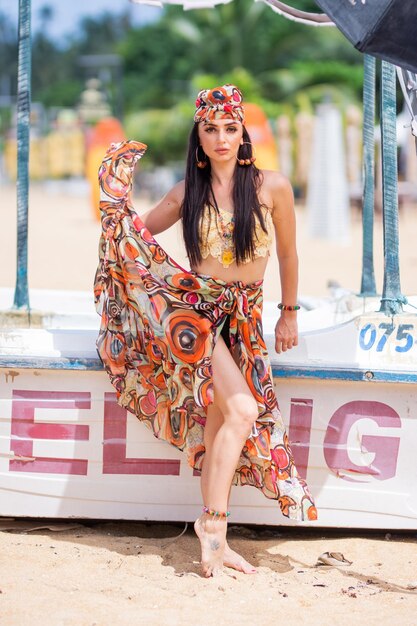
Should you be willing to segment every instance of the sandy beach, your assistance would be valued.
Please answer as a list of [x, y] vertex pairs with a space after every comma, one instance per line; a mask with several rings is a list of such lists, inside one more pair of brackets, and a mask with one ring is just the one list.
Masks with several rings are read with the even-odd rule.
[[[1, 522], [0, 527], [12, 530], [0, 532], [1, 575], [0, 592], [0, 614], [2, 624], [13, 626], [103, 626], [133, 624], [151, 626], [216, 626], [220, 624], [265, 626], [276, 623], [329, 626], [377, 626], [392, 624], [415, 625], [417, 605], [416, 536], [344, 532], [340, 533], [321, 530], [302, 532], [297, 529], [229, 526], [230, 545], [259, 567], [257, 575], [246, 575], [228, 569], [219, 577], [208, 579], [200, 578], [198, 542], [190, 528], [180, 537], [183, 527], [178, 525], [125, 522], [51, 523], [56, 530], [39, 529], [46, 521], [38, 520], [33, 522]], [[352, 564], [344, 567], [316, 566], [318, 555], [328, 552], [341, 552]]]
[[[191, 528], [178, 524], [80, 520], [8, 520], [0, 517], [0, 622], [6, 626], [122, 626], [126, 624], [153, 626], [217, 626], [221, 624], [266, 626], [272, 624], [339, 626], [400, 624], [406, 626], [417, 625], [417, 533], [346, 531], [276, 527], [252, 527], [229, 525], [230, 545], [259, 568], [257, 574], [250, 576], [227, 569], [222, 576], [206, 580], [199, 575], [199, 544]], [[85, 194], [69, 192], [63, 184], [32, 184], [30, 193], [29, 282], [31, 288], [91, 290], [97, 259], [97, 246], [100, 228]], [[320, 297], [328, 294], [327, 282], [331, 280], [354, 292], [359, 291], [361, 274], [362, 225], [360, 213], [351, 211], [351, 241], [345, 245], [309, 237], [305, 207], [297, 207], [300, 266], [300, 294]], [[14, 185], [4, 185], [0, 191], [2, 226], [0, 230], [0, 287], [15, 287], [16, 200]], [[403, 206], [400, 215], [400, 256], [402, 289], [404, 294], [416, 293], [417, 247], [417, 206]], [[375, 225], [375, 270], [378, 289], [382, 289], [383, 266], [382, 217], [377, 215]], [[186, 265], [178, 230], [174, 228], [158, 238], [165, 248]], [[278, 271], [276, 260], [272, 256], [265, 281], [265, 297], [271, 300], [279, 299]], [[316, 566], [317, 560], [325, 552], [342, 553], [352, 565], [338, 566]], [[146, 199], [138, 197], [134, 201], [139, 212], [149, 206]]]
[[[52, 182], [48, 184], [32, 184], [30, 191], [29, 226], [29, 284], [31, 288], [62, 289], [91, 291], [97, 260], [97, 248], [100, 226], [89, 203], [88, 194], [79, 187], [77, 195], [73, 193], [75, 186]], [[360, 291], [362, 255], [362, 218], [358, 210], [352, 210], [350, 241], [346, 244], [320, 239], [313, 239], [309, 234], [305, 207], [297, 204], [297, 236], [300, 265], [299, 293], [304, 296], [328, 296], [328, 280], [339, 283], [342, 287], [355, 292]], [[0, 232], [0, 287], [14, 287], [16, 270], [15, 258], [16, 224], [16, 191], [13, 185], [0, 188], [0, 202], [2, 221]], [[403, 206], [400, 212], [400, 259], [401, 285], [404, 294], [416, 293], [417, 282], [415, 276], [417, 268], [417, 204]], [[179, 227], [175, 226], [157, 237], [161, 245], [186, 267], [187, 261], [183, 249]], [[382, 218], [379, 214], [375, 220], [374, 245], [376, 285], [378, 291], [382, 291], [383, 277], [383, 247]], [[265, 278], [265, 299], [279, 300], [279, 282], [278, 267], [275, 255], [271, 255]], [[134, 204], [139, 213], [149, 208], [149, 201], [142, 197], [135, 197]]]

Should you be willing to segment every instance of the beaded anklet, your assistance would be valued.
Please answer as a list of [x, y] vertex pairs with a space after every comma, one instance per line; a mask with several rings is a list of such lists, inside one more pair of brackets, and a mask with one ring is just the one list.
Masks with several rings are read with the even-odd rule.
[[226, 519], [229, 515], [230, 517], [230, 511], [222, 512], [211, 509], [205, 506], [203, 506], [203, 512], [214, 517], [217, 517], [221, 519]]
[[300, 305], [286, 305], [282, 303], [279, 303], [278, 305], [278, 309], [285, 311], [296, 311], [300, 309]]

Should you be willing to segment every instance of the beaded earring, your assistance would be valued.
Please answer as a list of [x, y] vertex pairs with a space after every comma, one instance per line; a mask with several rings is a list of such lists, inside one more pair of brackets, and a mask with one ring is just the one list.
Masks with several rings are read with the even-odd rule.
[[[203, 169], [207, 166], [207, 160], [199, 160], [198, 155], [198, 149], [202, 146], [197, 146], [196, 149], [195, 154], [196, 164], [198, 168]], [[204, 156], [206, 156], [204, 152], [203, 151]]]
[[252, 156], [248, 158], [243, 159], [239, 157], [239, 153], [236, 158], [239, 165], [242, 166], [248, 166], [253, 165], [256, 160], [256, 156], [252, 153], [254, 153], [254, 148], [251, 142], [244, 142], [240, 145], [248, 144], [251, 146], [251, 150]]

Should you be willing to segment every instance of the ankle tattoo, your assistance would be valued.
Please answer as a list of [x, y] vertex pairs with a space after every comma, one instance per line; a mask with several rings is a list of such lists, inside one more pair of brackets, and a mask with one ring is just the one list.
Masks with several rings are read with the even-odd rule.
[[210, 541], [210, 547], [212, 551], [217, 551], [220, 547], [220, 542], [217, 540], [215, 539]]

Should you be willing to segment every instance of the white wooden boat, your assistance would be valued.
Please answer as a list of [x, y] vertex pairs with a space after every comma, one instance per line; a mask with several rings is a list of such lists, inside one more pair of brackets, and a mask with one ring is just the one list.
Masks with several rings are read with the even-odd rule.
[[[95, 344], [99, 321], [89, 293], [32, 291], [31, 298], [37, 328], [5, 328], [0, 331], [0, 514], [14, 516], [98, 518], [191, 521], [198, 515], [200, 504], [199, 481], [180, 452], [155, 438], [144, 425], [117, 405], [114, 392], [96, 355]], [[280, 408], [285, 418], [299, 471], [307, 480], [317, 502], [320, 526], [336, 527], [417, 529], [417, 487], [415, 482], [417, 437], [417, 314], [403, 313], [392, 318], [376, 312], [380, 299], [347, 295], [300, 314], [300, 344], [297, 349], [273, 358], [273, 372]], [[295, 525], [280, 514], [278, 506], [252, 487], [236, 487], [232, 489], [231, 509], [233, 522], [264, 524]], [[264, 324], [269, 350], [273, 356], [273, 329], [277, 308], [266, 302]], [[12, 296], [11, 291], [1, 290], [1, 310]], [[42, 302], [43, 314], [36, 318], [36, 308]], [[417, 306], [417, 297], [409, 301]]]

